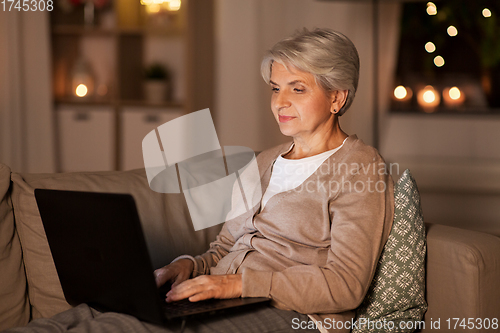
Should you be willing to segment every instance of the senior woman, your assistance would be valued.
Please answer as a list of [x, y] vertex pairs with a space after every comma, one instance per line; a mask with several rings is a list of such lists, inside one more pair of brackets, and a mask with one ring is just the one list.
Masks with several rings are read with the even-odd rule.
[[345, 113], [351, 105], [357, 88], [359, 72], [359, 58], [355, 47], [349, 39], [340, 33], [326, 29], [304, 30], [277, 43], [264, 58], [261, 69], [263, 78], [272, 89], [271, 109], [282, 133], [294, 141], [265, 151], [257, 156], [264, 194], [259, 205], [247, 214], [226, 222], [217, 238], [206, 253], [197, 257], [183, 256], [155, 272], [158, 286], [171, 280], [174, 286], [166, 295], [167, 301], [186, 299], [197, 301], [209, 298], [270, 297], [275, 307], [309, 315], [317, 321], [338, 320], [335, 314], [353, 310], [360, 305], [372, 280], [378, 259], [390, 231], [393, 217], [393, 186], [391, 177], [387, 174], [384, 161], [374, 148], [367, 146], [355, 136], [348, 136], [339, 126], [339, 117]]
[[[182, 256], [154, 273], [159, 286], [171, 280], [173, 288], [165, 295], [168, 302], [189, 298], [190, 302], [213, 298], [269, 297], [273, 306], [266, 305], [246, 311], [240, 311], [188, 322], [186, 331], [207, 332], [273, 332], [307, 328], [317, 332], [317, 328], [350, 328], [353, 312], [361, 303], [373, 278], [377, 262], [392, 225], [394, 201], [392, 180], [379, 153], [353, 135], [349, 136], [340, 128], [339, 119], [351, 106], [357, 88], [359, 72], [359, 58], [355, 47], [349, 39], [340, 33], [326, 29], [304, 30], [277, 43], [262, 60], [262, 76], [272, 89], [271, 109], [282, 133], [292, 138], [292, 142], [264, 151], [257, 157], [263, 193], [260, 203], [247, 213], [226, 222], [217, 238], [206, 253], [196, 257]], [[50, 331], [62, 331], [78, 328], [82, 331], [107, 331], [110, 325], [121, 331], [168, 331], [179, 327], [161, 328], [134, 320], [124, 315], [97, 314], [93, 309], [89, 315], [78, 314], [74, 308], [45, 322]], [[43, 323], [35, 320], [25, 329], [43, 327]]]

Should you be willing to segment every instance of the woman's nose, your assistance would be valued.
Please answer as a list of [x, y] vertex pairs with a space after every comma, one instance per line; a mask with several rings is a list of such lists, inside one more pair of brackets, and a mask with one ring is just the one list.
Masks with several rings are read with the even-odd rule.
[[287, 92], [281, 92], [276, 93], [275, 96], [273, 103], [275, 108], [278, 110], [289, 107], [291, 104], [291, 103], [286, 93]]

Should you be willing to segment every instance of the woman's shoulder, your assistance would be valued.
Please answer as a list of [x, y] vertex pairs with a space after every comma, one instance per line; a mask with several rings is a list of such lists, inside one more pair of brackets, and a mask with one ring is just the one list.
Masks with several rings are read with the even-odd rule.
[[338, 152], [337, 156], [335, 156], [337, 160], [343, 160], [347, 163], [351, 162], [356, 163], [363, 163], [384, 162], [383, 158], [380, 154], [377, 149], [367, 144], [361, 139], [358, 138], [357, 135], [350, 135], [342, 148]]

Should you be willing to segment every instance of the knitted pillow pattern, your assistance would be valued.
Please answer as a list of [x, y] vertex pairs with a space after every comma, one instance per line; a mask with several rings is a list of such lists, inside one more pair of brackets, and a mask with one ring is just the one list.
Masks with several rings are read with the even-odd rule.
[[418, 326], [415, 322], [420, 321], [427, 309], [427, 304], [425, 300], [425, 264], [426, 244], [425, 227], [420, 202], [420, 197], [416, 183], [409, 170], [407, 168], [395, 186], [395, 208], [393, 226], [386, 244], [380, 257], [373, 281], [361, 306], [357, 309], [356, 318], [356, 325], [352, 332], [413, 332]]

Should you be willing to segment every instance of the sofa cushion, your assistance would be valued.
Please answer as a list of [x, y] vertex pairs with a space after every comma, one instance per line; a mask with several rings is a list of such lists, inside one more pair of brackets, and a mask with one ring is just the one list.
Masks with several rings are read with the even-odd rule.
[[0, 331], [12, 327], [24, 325], [29, 321], [29, 305], [26, 288], [26, 278], [24, 270], [21, 246], [15, 227], [14, 218], [10, 196], [10, 182], [11, 170], [6, 166], [0, 163]]
[[[426, 292], [429, 309], [425, 315], [425, 332], [436, 332], [435, 326], [431, 328], [431, 322], [435, 323], [440, 319], [441, 329], [445, 330], [448, 324], [446, 320], [451, 317], [450, 331], [477, 332], [499, 332], [500, 325], [500, 238], [494, 235], [436, 224], [427, 224], [427, 235]], [[465, 325], [470, 325], [467, 318], [473, 318], [474, 328], [459, 326], [463, 318], [465, 318]], [[460, 318], [458, 324], [454, 318]]]
[[[393, 226], [386, 244], [381, 255], [372, 283], [362, 304], [357, 310], [358, 329], [354, 329], [353, 332], [378, 332], [383, 331], [414, 332], [413, 323], [411, 328], [404, 327], [410, 321], [414, 322], [421, 320], [427, 308], [427, 304], [425, 300], [425, 258], [426, 248], [425, 229], [420, 202], [420, 197], [415, 181], [408, 170], [405, 170], [395, 187], [395, 209]], [[375, 323], [371, 328], [368, 322]]]
[[34, 196], [34, 189], [38, 188], [121, 193], [130, 193], [135, 199], [152, 262], [155, 268], [165, 265], [181, 254], [198, 254], [207, 250], [210, 241], [215, 239], [221, 226], [206, 229], [195, 232], [191, 222], [183, 194], [161, 194], [150, 191], [144, 169], [123, 172], [66, 173], [60, 174], [12, 174], [13, 187], [12, 197], [17, 227], [23, 250], [33, 318], [49, 317], [70, 307], [65, 301], [47, 241]]

